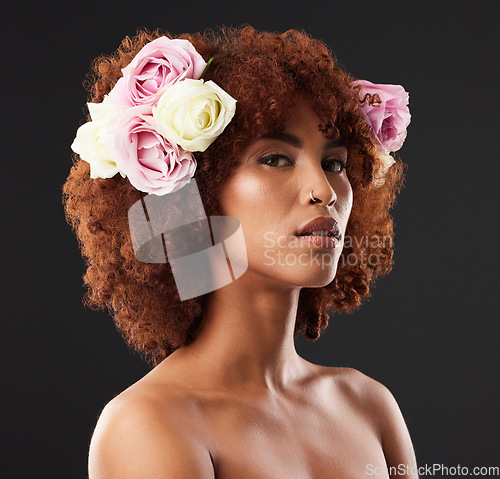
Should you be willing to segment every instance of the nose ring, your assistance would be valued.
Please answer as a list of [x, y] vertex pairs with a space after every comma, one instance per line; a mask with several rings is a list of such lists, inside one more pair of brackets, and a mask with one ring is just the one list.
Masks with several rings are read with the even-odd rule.
[[310, 195], [312, 202], [315, 203], [319, 200], [315, 198], [314, 199], [312, 192], [312, 191], [311, 189]]

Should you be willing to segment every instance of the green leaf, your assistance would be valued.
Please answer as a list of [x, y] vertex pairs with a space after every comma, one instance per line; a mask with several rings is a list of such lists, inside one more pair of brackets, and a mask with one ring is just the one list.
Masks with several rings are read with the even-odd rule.
[[202, 79], [204, 75], [212, 61], [214, 57], [211, 57], [207, 63], [207, 64], [200, 77], [200, 79]]

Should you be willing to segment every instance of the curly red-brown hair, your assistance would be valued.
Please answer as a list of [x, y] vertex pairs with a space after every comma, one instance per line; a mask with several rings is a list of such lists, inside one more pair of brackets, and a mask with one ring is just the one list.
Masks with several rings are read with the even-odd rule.
[[[139, 30], [137, 36], [125, 38], [114, 55], [97, 58], [87, 79], [91, 102], [99, 103], [122, 75], [121, 71], [145, 44], [160, 36], [188, 39], [206, 61], [214, 57], [204, 76], [204, 80], [212, 80], [238, 101], [236, 114], [224, 131], [206, 151], [195, 153], [197, 163], [196, 180], [207, 215], [222, 215], [218, 199], [221, 188], [233, 170], [243, 149], [259, 136], [279, 133], [288, 117], [295, 95], [300, 94], [308, 100], [321, 121], [321, 129], [328, 139], [341, 139], [347, 145], [349, 162], [347, 173], [353, 189], [353, 205], [346, 232], [346, 240], [334, 282], [322, 288], [305, 288], [301, 290], [294, 336], [303, 333], [309, 340], [316, 340], [328, 324], [328, 316], [335, 311], [353, 311], [360, 306], [362, 297], [368, 296], [375, 278], [388, 273], [393, 265], [393, 221], [389, 212], [403, 184], [404, 164], [398, 159], [385, 175], [382, 186], [376, 177], [382, 170], [368, 126], [360, 112], [358, 90], [350, 84], [354, 79], [341, 67], [324, 43], [312, 38], [302, 31], [290, 30], [280, 34], [257, 31], [249, 25], [237, 28], [223, 27], [194, 34], [171, 35], [167, 32]], [[193, 340], [204, 313], [208, 294], [180, 302], [170, 264], [141, 263], [134, 255], [128, 224], [128, 211], [131, 205], [145, 195], [119, 175], [109, 179], [90, 179], [90, 165], [74, 154], [72, 168], [62, 190], [67, 221], [75, 230], [87, 268], [83, 278], [87, 287], [83, 303], [90, 307], [108, 308], [129, 346], [139, 352], [155, 366], [173, 351]]]

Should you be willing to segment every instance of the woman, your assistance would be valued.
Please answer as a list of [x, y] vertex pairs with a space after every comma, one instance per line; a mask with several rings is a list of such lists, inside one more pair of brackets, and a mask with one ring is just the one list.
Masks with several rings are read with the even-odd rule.
[[[167, 33], [141, 31], [133, 39], [126, 38], [115, 55], [95, 61], [89, 121], [80, 128], [72, 148], [79, 154], [63, 189], [67, 218], [77, 233], [87, 264], [88, 305], [108, 306], [129, 345], [150, 359], [153, 370], [106, 405], [99, 419], [90, 445], [89, 470], [90, 478], [238, 478], [415, 477], [415, 458], [407, 428], [394, 397], [384, 386], [353, 369], [324, 367], [307, 362], [297, 354], [293, 342], [300, 333], [315, 341], [327, 326], [329, 313], [355, 310], [369, 293], [373, 279], [391, 270], [393, 225], [389, 210], [402, 183], [403, 165], [388, 154], [402, 145], [410, 119], [403, 88], [354, 80], [339, 67], [324, 44], [294, 29], [280, 35], [257, 31], [249, 27], [173, 37]], [[139, 261], [129, 209], [147, 199], [181, 192], [194, 178], [207, 215], [237, 218], [242, 228], [247, 269], [223, 287], [183, 299], [170, 265]], [[190, 89], [212, 87], [203, 100]], [[181, 214], [191, 206], [177, 202]]]

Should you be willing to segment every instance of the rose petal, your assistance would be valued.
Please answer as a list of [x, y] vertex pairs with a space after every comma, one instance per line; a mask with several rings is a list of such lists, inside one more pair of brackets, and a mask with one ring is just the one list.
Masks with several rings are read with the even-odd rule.
[[374, 141], [379, 152], [384, 153], [391, 151], [397, 151], [402, 145], [406, 136], [406, 129], [410, 123], [411, 117], [407, 104], [409, 96], [402, 86], [398, 85], [378, 84], [374, 84], [365, 80], [358, 80], [353, 82], [354, 86], [361, 86], [360, 95], [360, 99], [364, 99], [366, 94], [373, 95], [378, 95], [382, 103], [374, 104], [370, 104], [367, 100], [361, 107], [361, 111], [364, 116], [371, 127]]

